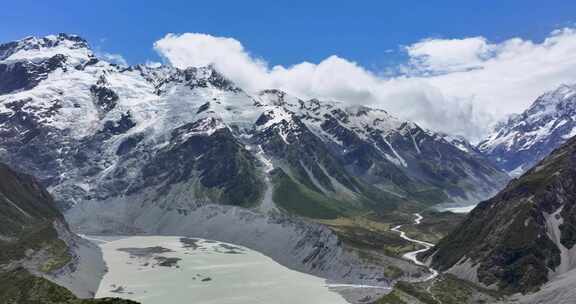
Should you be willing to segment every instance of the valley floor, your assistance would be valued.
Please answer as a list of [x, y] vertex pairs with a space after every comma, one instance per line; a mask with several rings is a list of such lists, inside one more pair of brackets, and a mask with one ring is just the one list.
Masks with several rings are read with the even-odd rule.
[[[497, 296], [491, 292], [477, 287], [471, 283], [459, 279], [451, 275], [442, 274], [432, 268], [428, 268], [430, 274], [426, 277], [414, 280], [398, 282], [390, 293], [378, 300], [375, 304], [451, 304], [474, 303], [488, 303], [496, 301]], [[416, 250], [405, 253], [402, 257], [409, 260], [418, 265], [427, 266], [417, 258], [418, 253], [425, 252], [435, 245], [431, 243], [414, 237], [419, 237], [428, 240], [435, 238], [435, 234], [430, 232], [434, 230], [429, 228], [437, 226], [429, 223], [429, 227], [423, 229], [422, 223], [427, 221], [421, 214], [415, 213], [414, 223], [410, 225], [397, 225], [390, 230], [398, 233], [402, 239], [420, 246]], [[442, 222], [442, 217], [446, 218], [459, 217], [451, 213], [436, 213], [432, 219], [435, 223]]]
[[[425, 266], [425, 264], [419, 261], [417, 255], [422, 252], [424, 252], [428, 250], [434, 246], [434, 244], [428, 242], [415, 239], [408, 237], [404, 231], [400, 230], [402, 227], [402, 225], [398, 225], [391, 229], [393, 231], [398, 232], [403, 239], [421, 246], [423, 248], [413, 251], [407, 253], [403, 255], [403, 258], [407, 259], [420, 266]], [[427, 281], [435, 278], [439, 274], [436, 270], [432, 268], [428, 268], [430, 275], [422, 279], [422, 281]], [[424, 219], [419, 213], [415, 213], [414, 225], [420, 225], [422, 220]]]

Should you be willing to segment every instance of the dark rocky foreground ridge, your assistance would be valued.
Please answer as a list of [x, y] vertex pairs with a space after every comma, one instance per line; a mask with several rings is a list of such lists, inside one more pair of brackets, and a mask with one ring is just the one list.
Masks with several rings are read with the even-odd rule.
[[31, 275], [30, 273], [22, 269], [17, 269], [9, 272], [1, 273], [0, 278], [0, 303], [5, 304], [138, 304], [138, 302], [117, 298], [85, 299], [80, 299], [75, 296], [67, 289], [45, 279]]
[[453, 274], [491, 288], [496, 288], [507, 293], [525, 293], [537, 291], [543, 284], [575, 268], [574, 260], [576, 235], [576, 139], [572, 138], [542, 161], [519, 178], [512, 181], [506, 188], [493, 198], [481, 203], [471, 212], [463, 223], [428, 252], [423, 254], [423, 258], [428, 259], [433, 267]]
[[66, 242], [60, 238], [59, 233], [68, 229], [63, 217], [57, 209], [50, 195], [35, 179], [30, 176], [15, 172], [5, 165], [0, 163], [0, 303], [5, 304], [86, 304], [91, 303], [128, 304], [137, 302], [116, 299], [82, 300], [77, 298], [72, 292], [48, 279], [57, 273], [75, 263], [75, 249], [69, 246], [76, 246], [69, 238]]

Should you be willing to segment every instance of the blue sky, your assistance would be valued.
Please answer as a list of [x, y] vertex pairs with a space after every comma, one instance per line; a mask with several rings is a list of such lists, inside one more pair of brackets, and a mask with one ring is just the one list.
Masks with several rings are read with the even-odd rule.
[[10, 41], [29, 35], [43, 35], [61, 32], [76, 33], [88, 39], [93, 46], [107, 52], [122, 54], [131, 64], [159, 59], [152, 48], [153, 43], [168, 33], [198, 32], [238, 39], [255, 56], [264, 58], [273, 65], [289, 65], [304, 61], [317, 62], [334, 54], [359, 63], [369, 69], [377, 69], [403, 59], [398, 47], [414, 43], [425, 38], [459, 38], [482, 35], [491, 41], [500, 41], [516, 36], [533, 40], [541, 39], [554, 29], [575, 24], [576, 1], [537, 1], [533, 0], [515, 1], [499, 0], [477, 1], [292, 1], [181, 1], [41, 1], [19, 0], [4, 2], [0, 14], [0, 41]]

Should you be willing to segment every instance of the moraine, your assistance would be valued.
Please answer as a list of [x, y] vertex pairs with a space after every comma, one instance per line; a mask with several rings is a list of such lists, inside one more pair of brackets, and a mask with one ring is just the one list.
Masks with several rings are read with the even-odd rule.
[[216, 304], [233, 303], [286, 303], [343, 304], [347, 303], [324, 279], [291, 270], [275, 262], [266, 256], [255, 251], [236, 245], [202, 239], [169, 236], [101, 237], [85, 237], [99, 244], [102, 249], [108, 269], [100, 285], [95, 297], [120, 297], [135, 300], [145, 304], [164, 304], [168, 298], [171, 303], [212, 303]]

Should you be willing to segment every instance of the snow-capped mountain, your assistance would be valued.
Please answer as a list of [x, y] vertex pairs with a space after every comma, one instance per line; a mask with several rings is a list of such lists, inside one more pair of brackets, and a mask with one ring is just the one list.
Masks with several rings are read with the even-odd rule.
[[[354, 180], [359, 177], [383, 190], [405, 197], [418, 194], [418, 189], [408, 189], [406, 184], [426, 184], [425, 189], [434, 184], [439, 201], [453, 199], [464, 200], [478, 193], [485, 194], [496, 189], [500, 184], [490, 182], [492, 175], [504, 177], [477, 155], [466, 150], [471, 145], [422, 129], [413, 123], [402, 121], [381, 110], [357, 106], [347, 107], [340, 103], [315, 100], [304, 101], [277, 90], [267, 90], [251, 96], [210, 67], [181, 70], [169, 67], [154, 68], [143, 66], [124, 68], [96, 59], [83, 39], [75, 36], [61, 34], [44, 38], [29, 38], [0, 46], [3, 55], [0, 64], [1, 76], [21, 85], [5, 89], [0, 98], [0, 126], [6, 158], [16, 157], [23, 168], [36, 174], [57, 193], [80, 193], [89, 197], [106, 196], [116, 188], [135, 187], [135, 172], [114, 173], [122, 162], [158, 156], [157, 152], [174, 147], [193, 137], [222, 135], [233, 142], [252, 167], [262, 165], [256, 156], [266, 158], [291, 175], [302, 175], [299, 179], [324, 190], [333, 190], [336, 181], [352, 192], [359, 191]], [[71, 206], [78, 197], [62, 194], [57, 198]], [[306, 153], [314, 158], [306, 159], [302, 154], [290, 162], [294, 153]], [[13, 73], [15, 66], [21, 66], [26, 74]], [[263, 148], [263, 154], [253, 153], [255, 148]], [[326, 157], [326, 163], [314, 164]], [[308, 149], [290, 154], [288, 150], [299, 150]], [[37, 66], [47, 67], [39, 73]], [[53, 66], [46, 62], [59, 62]]]
[[[295, 269], [346, 282], [369, 281], [375, 284], [388, 284], [380, 265], [368, 263], [344, 248], [334, 231], [302, 218], [325, 219], [363, 214], [378, 216], [405, 206], [428, 206], [439, 203], [477, 201], [495, 193], [507, 179], [507, 175], [495, 168], [482, 155], [465, 150], [471, 145], [424, 129], [413, 123], [400, 120], [382, 110], [314, 99], [304, 100], [278, 90], [266, 90], [250, 95], [210, 66], [184, 69], [142, 66], [121, 67], [96, 58], [84, 40], [76, 36], [62, 34], [43, 38], [29, 38], [0, 46], [0, 141], [0, 159], [40, 178], [63, 208], [71, 225], [79, 231], [94, 233], [145, 233], [191, 235], [231, 242], [258, 250]], [[401, 261], [408, 272], [420, 272], [420, 268]]]
[[498, 125], [490, 136], [478, 145], [478, 149], [488, 156], [501, 168], [516, 176], [521, 174], [530, 168], [567, 140], [576, 134], [576, 85], [563, 85], [558, 88], [542, 95], [526, 110], [520, 114], [512, 116], [506, 121]]

